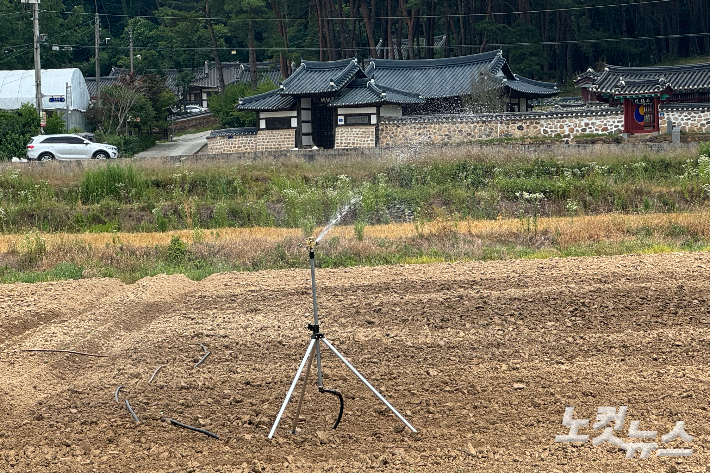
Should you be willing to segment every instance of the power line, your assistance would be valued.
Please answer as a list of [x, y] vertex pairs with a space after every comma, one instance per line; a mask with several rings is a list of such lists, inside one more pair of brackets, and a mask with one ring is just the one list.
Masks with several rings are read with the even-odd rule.
[[[691, 37], [705, 37], [710, 36], [710, 33], [689, 33], [687, 34], [661, 35], [651, 36], [608, 38], [573, 40], [505, 43], [467, 44], [452, 44], [447, 47], [452, 48], [472, 48], [489, 47], [532, 46], [541, 45], [545, 46], [569, 44], [606, 43], [629, 41], [645, 41], [659, 39], [684, 38]], [[208, 51], [219, 50], [230, 51], [234, 50], [239, 51], [247, 51], [251, 48], [245, 47], [229, 47], [227, 46], [215, 48], [211, 46], [181, 47], [167, 47], [135, 46], [134, 44], [134, 49], [158, 51]], [[331, 48], [323, 47], [255, 47], [254, 50], [287, 51], [318, 51], [322, 50], [347, 51], [362, 49], [371, 49], [369, 45], [354, 47]], [[438, 48], [443, 50], [443, 46], [427, 45], [416, 45], [415, 48], [430, 49]], [[99, 46], [104, 49], [110, 48], [115, 49], [130, 49], [126, 46]]]
[[[522, 11], [497, 12], [485, 13], [461, 13], [445, 15], [416, 15], [420, 19], [434, 19], [446, 17], [461, 18], [483, 17], [513, 15], [521, 15], [545, 13], [580, 11], [608, 8], [618, 8], [628, 6], [644, 6], [648, 5], [669, 3], [676, 0], [650, 0], [639, 2], [630, 2], [621, 4], [595, 5], [574, 7], [555, 9], [546, 9]], [[197, 17], [189, 16], [191, 12], [185, 12], [183, 16], [134, 15], [122, 14], [110, 14], [104, 13], [99, 16], [135, 19], [152, 19], [205, 20], [209, 18], [203, 17]], [[315, 17], [297, 18], [291, 17], [283, 19], [259, 17], [249, 18], [238, 17], [234, 18], [226, 17], [213, 17], [209, 19], [221, 21], [229, 21], [233, 20], [244, 21], [299, 21], [311, 19]], [[409, 20], [410, 18], [406, 16], [371, 16], [370, 19], [391, 20]], [[74, 12], [43, 10], [52, 13], [71, 14], [94, 15], [93, 13], [81, 12]], [[344, 21], [352, 21], [353, 17], [329, 17], [325, 20]], [[354, 19], [363, 19], [359, 17]]]

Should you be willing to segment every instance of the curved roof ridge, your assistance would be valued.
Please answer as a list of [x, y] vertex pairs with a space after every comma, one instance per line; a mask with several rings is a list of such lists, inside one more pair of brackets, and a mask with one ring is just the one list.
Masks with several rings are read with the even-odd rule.
[[400, 60], [386, 59], [380, 59], [370, 58], [370, 65], [367, 69], [388, 68], [408, 68], [415, 67], [419, 68], [428, 67], [451, 67], [482, 62], [488, 62], [499, 57], [505, 61], [502, 57], [502, 50], [495, 50], [487, 52], [470, 55], [447, 58], [431, 59]]
[[367, 81], [366, 88], [370, 89], [376, 93], [376, 94], [380, 94], [384, 93], [384, 90], [377, 85], [375, 79], [371, 79]]
[[325, 69], [342, 68], [346, 66], [350, 63], [358, 60], [355, 58], [348, 58], [334, 61], [312, 61], [302, 60], [300, 65], [304, 65], [306, 69], [311, 70]]
[[244, 103], [248, 103], [260, 100], [280, 92], [280, 89], [274, 89], [263, 93], [242, 98], [238, 98], [238, 106]]
[[393, 87], [377, 84], [375, 80], [375, 84], [384, 92], [394, 92], [400, 94], [417, 98], [421, 98], [421, 94], [420, 94], [413, 92], [407, 91]]
[[557, 89], [556, 83], [541, 81], [514, 74], [514, 79], [522, 82], [540, 87], [553, 89]]
[[[342, 60], [337, 62], [344, 61], [343, 65], [338, 66], [342, 69], [340, 71], [333, 79], [337, 86], [343, 79], [348, 80], [356, 73], [359, 66], [355, 58], [349, 60]], [[356, 67], [349, 67], [353, 65]]]
[[710, 70], [710, 63], [697, 63], [695, 64], [674, 65], [668, 66], [650, 66], [634, 67], [628, 66], [606, 65], [605, 73], [608, 68], [608, 72], [617, 73], [651, 74], [657, 73], [678, 71], [678, 72], [708, 69]]

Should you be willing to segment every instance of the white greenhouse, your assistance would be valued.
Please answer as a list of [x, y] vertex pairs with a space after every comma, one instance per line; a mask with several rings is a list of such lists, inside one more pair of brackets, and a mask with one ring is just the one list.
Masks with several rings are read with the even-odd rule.
[[[69, 69], [47, 69], [41, 71], [41, 85], [43, 97], [42, 108], [50, 115], [60, 109], [66, 115], [68, 110], [68, 122], [69, 128], [77, 127], [84, 128], [84, 113], [87, 109], [89, 104], [89, 93], [83, 76], [80, 70], [76, 68]], [[13, 70], [11, 71], [0, 71], [0, 110], [18, 110], [23, 103], [36, 104], [35, 70]]]

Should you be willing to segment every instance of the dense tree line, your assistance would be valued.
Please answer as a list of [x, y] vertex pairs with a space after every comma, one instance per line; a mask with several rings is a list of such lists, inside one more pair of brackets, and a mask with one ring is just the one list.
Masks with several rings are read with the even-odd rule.
[[[687, 57], [710, 54], [710, 0], [301, 0], [46, 0], [42, 0], [41, 30], [48, 35], [43, 51], [43, 67], [79, 66], [88, 74], [93, 74], [94, 36], [93, 26], [95, 7], [101, 16], [102, 40], [100, 60], [102, 73], [108, 73], [111, 66], [128, 67], [129, 27], [132, 27], [136, 56], [135, 67], [139, 70], [198, 68], [207, 60], [252, 62], [274, 58], [288, 75], [290, 64], [301, 59], [332, 60], [349, 57], [424, 58], [457, 56], [501, 48], [516, 72], [525, 76], [562, 83], [579, 72], [604, 62], [623, 65], [645, 65]], [[0, 60], [0, 69], [32, 68], [31, 9], [15, 0], [0, 5], [0, 17], [6, 20], [0, 36], [4, 52]]]

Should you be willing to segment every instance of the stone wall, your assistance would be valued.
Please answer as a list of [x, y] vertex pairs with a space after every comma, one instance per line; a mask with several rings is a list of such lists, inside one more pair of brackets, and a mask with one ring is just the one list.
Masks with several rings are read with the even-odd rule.
[[665, 115], [660, 120], [660, 132], [663, 133], [667, 131], [668, 120], [671, 120], [673, 127], [681, 127], [681, 132], [700, 133], [705, 133], [710, 132], [710, 104], [684, 104], [682, 105], [662, 105], [659, 110]]
[[335, 149], [352, 148], [366, 148], [375, 147], [376, 143], [375, 138], [375, 125], [369, 126], [345, 126], [337, 127], [335, 131]]
[[219, 154], [260, 151], [283, 150], [292, 150], [295, 146], [295, 129], [285, 129], [281, 130], [261, 130], [257, 133], [239, 134], [230, 135], [225, 133], [217, 136], [207, 138], [208, 150], [208, 154]]
[[621, 108], [579, 112], [560, 112], [513, 114], [451, 115], [431, 116], [414, 116], [398, 118], [380, 117], [380, 147], [407, 146], [418, 143], [448, 144], [507, 137], [559, 136], [561, 138], [571, 138], [579, 134], [621, 133], [623, 128], [623, 114]]
[[274, 150], [284, 150], [293, 149], [295, 146], [295, 129], [281, 129], [279, 130], [259, 130], [257, 137], [257, 151]]
[[[621, 107], [610, 108], [605, 107], [586, 110], [500, 114], [411, 116], [399, 117], [380, 117], [379, 130], [379, 147], [409, 147], [421, 144], [448, 144], [471, 143], [481, 140], [510, 137], [550, 137], [571, 138], [584, 134], [622, 133], [623, 127], [623, 112]], [[218, 154], [249, 151], [292, 150], [295, 146], [295, 129], [278, 130], [259, 130], [257, 135], [233, 136], [230, 140], [226, 135], [208, 139], [208, 153]], [[660, 110], [664, 115], [660, 120], [660, 133], [666, 133], [668, 120], [685, 133], [710, 133], [710, 104], [671, 104], [661, 106]], [[376, 126], [336, 127], [335, 148], [340, 149], [376, 147]]]
[[243, 135], [228, 135], [212, 137], [207, 137], [207, 152], [210, 154], [218, 154], [257, 151], [257, 134], [245, 134]]

